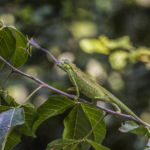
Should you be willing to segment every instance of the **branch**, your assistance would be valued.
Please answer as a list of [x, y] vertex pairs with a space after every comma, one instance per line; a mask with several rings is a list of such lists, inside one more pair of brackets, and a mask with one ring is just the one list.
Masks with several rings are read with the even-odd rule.
[[22, 75], [35, 81], [40, 84], [44, 87], [52, 90], [56, 92], [64, 95], [68, 97], [73, 99], [75, 97], [59, 90], [52, 87], [43, 82], [37, 78], [35, 77], [22, 72], [15, 68], [11, 65], [4, 59], [0, 56], [0, 59], [4, 62], [11, 68], [13, 73], [17, 73]]
[[[55, 88], [48, 85], [37, 78], [33, 76], [27, 74], [23, 72], [22, 72], [19, 70], [15, 68], [4, 59], [0, 56], [0, 59], [8, 65], [12, 70], [12, 72], [20, 74], [30, 79], [35, 81], [41, 85], [41, 86], [52, 90], [58, 93], [66, 96], [72, 99], [76, 98], [75, 97], [75, 96], [68, 94]], [[143, 124], [132, 116], [120, 113], [118, 114], [114, 111], [108, 109], [100, 106], [97, 106], [95, 107], [104, 111], [108, 114], [116, 115], [117, 116], [126, 118], [134, 121], [138, 123], [139, 124], [141, 124], [145, 126], [144, 124]], [[92, 103], [88, 102], [87, 101], [80, 98], [78, 98], [78, 101], [89, 105], [92, 105]]]
[[29, 40], [27, 35], [27, 39], [29, 43], [29, 45], [32, 45], [41, 50], [47, 53], [56, 63], [60, 63], [50, 52], [45, 49], [40, 47], [39, 45], [35, 43], [33, 39]]

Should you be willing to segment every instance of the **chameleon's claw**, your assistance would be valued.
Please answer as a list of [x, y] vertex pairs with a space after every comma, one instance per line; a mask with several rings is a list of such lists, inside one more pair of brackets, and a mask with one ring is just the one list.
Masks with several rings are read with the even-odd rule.
[[116, 111], [116, 115], [117, 115], [121, 113], [120, 111]]
[[78, 102], [78, 97], [76, 95], [74, 98], [74, 101]]
[[93, 100], [92, 103], [92, 107], [94, 107], [94, 109], [97, 105], [97, 100]]

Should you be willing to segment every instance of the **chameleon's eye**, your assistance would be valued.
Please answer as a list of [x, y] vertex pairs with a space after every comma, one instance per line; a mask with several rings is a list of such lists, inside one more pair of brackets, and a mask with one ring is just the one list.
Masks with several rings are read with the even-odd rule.
[[68, 64], [69, 61], [66, 59], [65, 58], [64, 64]]

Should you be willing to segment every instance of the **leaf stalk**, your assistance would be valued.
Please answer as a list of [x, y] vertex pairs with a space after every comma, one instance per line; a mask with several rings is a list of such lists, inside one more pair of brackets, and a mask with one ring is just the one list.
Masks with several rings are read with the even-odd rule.
[[29, 98], [33, 96], [33, 94], [34, 94], [39, 90], [44, 87], [42, 86], [44, 85], [41, 85], [33, 91], [22, 104], [21, 104], [17, 107], [19, 108], [25, 103], [29, 100]]

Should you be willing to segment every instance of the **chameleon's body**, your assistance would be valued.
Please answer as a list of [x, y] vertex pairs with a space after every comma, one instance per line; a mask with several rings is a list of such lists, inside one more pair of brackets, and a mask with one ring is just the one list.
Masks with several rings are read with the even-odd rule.
[[57, 65], [67, 73], [71, 81], [75, 87], [76, 88], [71, 88], [69, 89], [76, 90], [76, 96], [75, 100], [78, 99], [79, 95], [79, 91], [89, 98], [93, 99], [93, 104], [96, 105], [97, 101], [101, 101], [109, 103], [113, 105], [116, 109], [117, 113], [121, 113], [121, 112], [120, 108], [135, 118], [146, 126], [148, 126], [150, 129], [150, 125], [141, 120], [138, 116], [137, 116], [126, 106], [118, 99], [104, 88], [98, 84], [93, 80], [85, 74], [78, 68], [75, 66], [76, 65], [71, 63], [67, 60], [62, 60], [61, 63], [57, 63]]

